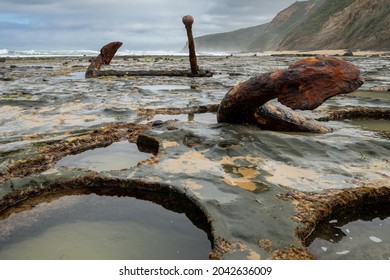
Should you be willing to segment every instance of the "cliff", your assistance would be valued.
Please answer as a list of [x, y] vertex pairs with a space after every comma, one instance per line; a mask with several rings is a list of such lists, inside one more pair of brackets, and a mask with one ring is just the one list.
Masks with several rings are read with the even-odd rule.
[[281, 50], [295, 50], [340, 49], [381, 50], [390, 50], [390, 9], [389, 0], [312, 0], [297, 2], [278, 13], [270, 23], [229, 32], [204, 36], [195, 38], [195, 42], [198, 51], [258, 51]]
[[250, 44], [247, 50], [251, 51], [255, 51], [259, 50], [263, 51], [274, 50], [279, 49], [279, 46], [286, 36], [292, 32], [313, 13], [316, 9], [320, 7], [325, 0], [318, 0], [316, 1], [313, 0], [309, 1], [296, 2], [287, 8], [278, 13], [275, 17], [266, 27], [259, 37]]
[[390, 50], [390, 5], [389, 0], [327, 0], [320, 8], [312, 13], [305, 21], [298, 25], [296, 29], [288, 34], [279, 45], [279, 48], [283, 50], [294, 49], [302, 49], [306, 50], [315, 49], [341, 49], [346, 48], [366, 50]]
[[262, 25], [241, 29], [229, 32], [207, 35], [195, 38], [195, 43], [197, 51], [228, 51], [232, 52], [237, 51], [241, 51], [249, 49], [250, 44], [254, 41], [259, 37], [260, 37], [267, 25], [268, 24]]

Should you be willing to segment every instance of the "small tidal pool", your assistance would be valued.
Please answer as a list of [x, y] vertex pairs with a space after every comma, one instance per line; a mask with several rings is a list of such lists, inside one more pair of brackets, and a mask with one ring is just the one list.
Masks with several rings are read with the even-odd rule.
[[325, 259], [336, 260], [340, 259], [361, 260], [390, 260], [390, 204], [384, 204], [373, 207], [364, 207], [355, 210], [351, 209], [346, 211], [341, 212], [329, 219], [319, 224], [307, 240], [308, 248], [313, 255], [320, 259]]
[[208, 254], [211, 250], [211, 244], [206, 233], [194, 225], [185, 214], [168, 210], [162, 206], [149, 201], [127, 196], [111, 196], [92, 194], [68, 195], [52, 201], [40, 203], [30, 210], [12, 214], [6, 219], [0, 221], [0, 259], [14, 260], [21, 259], [45, 260], [58, 259], [84, 260], [157, 259], [208, 259]]
[[126, 169], [136, 166], [139, 162], [150, 158], [152, 155], [148, 153], [144, 153], [139, 151], [136, 144], [125, 141], [120, 141], [103, 148], [98, 148], [80, 153], [75, 155], [69, 155], [59, 160], [56, 165], [57, 166], [72, 168], [82, 168], [97, 171], [97, 172], [106, 171]]

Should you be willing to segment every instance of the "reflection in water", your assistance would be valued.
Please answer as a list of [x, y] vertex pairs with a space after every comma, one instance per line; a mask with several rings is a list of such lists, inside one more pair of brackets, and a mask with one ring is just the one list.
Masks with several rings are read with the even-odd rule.
[[93, 170], [98, 172], [105, 171], [127, 169], [137, 165], [139, 161], [145, 160], [151, 157], [151, 154], [139, 152], [136, 144], [123, 141], [114, 143], [107, 147], [89, 150], [79, 154], [67, 156], [57, 162], [57, 166], [64, 166], [70, 168], [81, 168]]
[[216, 114], [214, 113], [203, 113], [195, 114], [191, 113], [189, 114], [157, 114], [150, 119], [141, 122], [141, 124], [144, 124], [150, 122], [155, 122], [159, 121], [164, 122], [171, 120], [173, 120], [183, 122], [193, 122], [205, 124], [212, 124], [216, 123]]
[[167, 84], [162, 84], [160, 85], [147, 85], [139, 86], [140, 89], [148, 90], [153, 91], [169, 91], [186, 90], [190, 90], [191, 88], [190, 86], [186, 85]]
[[378, 205], [373, 209], [366, 207], [359, 209], [353, 209], [339, 213], [334, 217], [324, 222], [320, 223], [306, 241], [309, 250], [319, 259], [370, 259], [377, 260], [381, 259], [390, 260], [390, 204]]
[[363, 98], [378, 99], [386, 100], [390, 100], [390, 96], [389, 92], [383, 91], [366, 91], [358, 90], [354, 92], [347, 95], [347, 96], [351, 96]]
[[69, 73], [69, 74], [65, 76], [61, 76], [56, 79], [62, 79], [66, 80], [73, 79], [85, 79], [85, 72], [73, 72]]
[[364, 119], [366, 120], [355, 120], [351, 122], [354, 125], [359, 126], [365, 130], [377, 131], [382, 132], [390, 132], [390, 120], [370, 120]]
[[207, 259], [211, 246], [206, 233], [193, 225], [186, 215], [166, 210], [161, 206], [148, 201], [140, 200], [130, 197], [99, 196], [95, 194], [66, 196], [49, 203], [41, 203], [31, 210], [11, 215], [8, 219], [0, 221], [0, 259]]

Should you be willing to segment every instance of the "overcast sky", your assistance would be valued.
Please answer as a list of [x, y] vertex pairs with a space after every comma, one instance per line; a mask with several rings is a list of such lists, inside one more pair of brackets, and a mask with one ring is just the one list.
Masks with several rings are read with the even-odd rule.
[[112, 41], [121, 41], [125, 44], [121, 48], [128, 50], [180, 50], [186, 41], [186, 34], [182, 19], [183, 15], [191, 14], [195, 20], [193, 31], [195, 37], [215, 33], [230, 31], [245, 27], [253, 26], [269, 22], [278, 12], [292, 4], [296, 0], [130, 0], [0, 0], [0, 49], [9, 49], [24, 50], [33, 49], [48, 50], [81, 49], [98, 50], [105, 44]]

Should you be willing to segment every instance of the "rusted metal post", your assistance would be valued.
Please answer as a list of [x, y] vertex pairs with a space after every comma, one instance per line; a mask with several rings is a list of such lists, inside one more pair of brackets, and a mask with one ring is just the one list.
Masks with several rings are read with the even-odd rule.
[[91, 63], [86, 72], [85, 76], [86, 78], [97, 77], [100, 69], [103, 64], [109, 65], [107, 64], [109, 64], [119, 48], [122, 46], [122, 42], [115, 41], [110, 43], [106, 45], [101, 48], [100, 53]]
[[192, 42], [192, 47], [190, 47], [190, 53], [191, 71], [187, 70], [151, 70], [147, 71], [131, 70], [99, 70], [103, 64], [109, 64], [112, 59], [117, 51], [121, 46], [123, 42], [112, 42], [102, 47], [99, 55], [91, 61], [91, 63], [88, 68], [85, 75], [86, 78], [93, 78], [105, 76], [115, 76], [119, 77], [126, 76], [173, 76], [196, 77], [209, 77], [213, 76], [213, 72], [209, 70], [202, 70], [197, 66], [195, 51], [192, 38], [191, 26], [193, 22], [193, 18], [191, 16], [187, 16], [182, 18], [185, 23], [189, 34], [190, 42]]
[[182, 22], [184, 23], [187, 33], [188, 40], [189, 54], [191, 69], [192, 74], [196, 75], [199, 71], [199, 68], [197, 64], [197, 60], [195, 50], [195, 46], [193, 37], [192, 32], [192, 25], [194, 21], [193, 17], [191, 15], [187, 15], [182, 18]]

